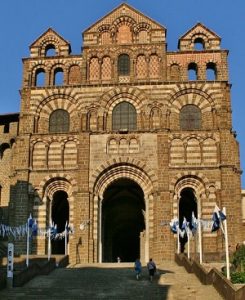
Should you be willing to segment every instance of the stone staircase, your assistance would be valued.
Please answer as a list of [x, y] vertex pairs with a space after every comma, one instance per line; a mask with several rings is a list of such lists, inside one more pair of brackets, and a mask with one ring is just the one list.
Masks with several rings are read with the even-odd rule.
[[153, 283], [149, 281], [146, 268], [144, 267], [141, 279], [137, 281], [134, 272], [132, 263], [97, 264], [77, 265], [71, 265], [64, 269], [58, 268], [47, 276], [38, 276], [21, 288], [13, 288], [0, 291], [0, 299], [18, 300], [25, 299], [25, 300], [32, 299], [44, 300], [54, 299], [65, 300], [82, 299], [91, 300], [95, 299], [116, 300], [135, 300], [139, 299], [154, 300], [162, 299], [173, 300], [205, 300], [217, 300], [222, 299], [212, 286], [205, 286], [201, 284], [194, 274], [188, 274], [183, 267], [178, 266], [173, 262], [168, 261], [163, 264], [158, 266], [158, 273], [155, 277]]

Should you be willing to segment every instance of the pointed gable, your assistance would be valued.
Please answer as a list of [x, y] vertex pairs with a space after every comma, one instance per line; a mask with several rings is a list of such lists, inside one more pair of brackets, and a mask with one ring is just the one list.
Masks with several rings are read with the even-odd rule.
[[55, 52], [57, 56], [66, 56], [70, 54], [70, 45], [68, 41], [67, 41], [51, 28], [50, 28], [40, 36], [31, 44], [29, 48], [30, 48], [31, 57], [44, 57], [46, 54], [46, 49], [51, 48], [55, 49]]
[[83, 32], [84, 42], [84, 47], [103, 44], [104, 41], [109, 44], [114, 43], [120, 43], [118, 44], [128, 43], [128, 44], [140, 42], [142, 39], [143, 43], [147, 41], [152, 43], [157, 42], [165, 42], [166, 34], [166, 30], [164, 27], [127, 4], [123, 3], [93, 25]]
[[188, 31], [179, 39], [179, 43], [178, 46], [181, 51], [190, 50], [195, 50], [195, 42], [199, 42], [203, 44], [203, 50], [216, 50], [220, 49], [221, 38], [214, 32], [213, 31], [209, 29], [201, 23], [198, 23]]

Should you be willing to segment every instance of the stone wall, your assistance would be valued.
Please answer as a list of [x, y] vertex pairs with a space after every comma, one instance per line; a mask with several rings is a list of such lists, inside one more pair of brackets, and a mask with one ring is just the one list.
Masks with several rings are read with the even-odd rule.
[[[226, 207], [231, 250], [244, 239], [242, 222], [239, 145], [232, 130], [230, 94], [230, 86], [228, 79], [227, 51], [220, 48], [220, 39], [216, 34], [199, 23], [179, 39], [179, 51], [169, 53], [166, 48], [166, 29], [126, 4], [121, 5], [84, 32], [84, 48], [82, 54], [71, 56], [69, 43], [53, 30], [49, 29], [30, 46], [31, 56], [23, 60], [23, 80], [20, 118], [18, 123], [11, 124], [9, 134], [1, 133], [6, 142], [14, 138], [1, 159], [0, 184], [2, 188], [1, 206], [9, 206], [10, 225], [24, 224], [30, 212], [36, 218], [40, 227], [45, 228], [50, 224], [53, 196], [58, 191], [64, 191], [67, 195], [69, 206], [69, 223], [77, 229], [69, 239], [69, 251], [71, 262], [98, 262], [100, 254], [101, 214], [100, 207], [106, 190], [110, 184], [121, 178], [126, 178], [137, 183], [143, 191], [145, 206], [144, 256], [152, 256], [157, 260], [172, 259], [176, 246], [176, 238], [166, 225], [173, 217], [178, 216], [181, 194], [184, 189], [190, 189], [194, 192], [197, 205], [197, 212], [203, 220], [210, 220], [215, 205]], [[113, 114], [117, 106], [123, 102], [129, 103], [135, 109], [135, 130], [124, 128], [116, 130], [113, 126]], [[206, 253], [223, 252], [223, 246], [221, 233], [211, 233], [209, 227], [203, 230], [203, 248]], [[50, 117], [56, 111], [65, 112], [69, 122], [69, 130], [54, 132], [50, 129]], [[195, 110], [200, 117], [195, 128], [184, 128], [181, 122], [185, 106]], [[47, 240], [39, 236], [33, 245], [33, 251], [39, 254], [47, 253]], [[124, 75], [119, 73], [120, 55], [124, 54], [129, 62]], [[17, 242], [16, 251], [20, 253], [24, 251], [25, 243]], [[195, 51], [196, 36], [205, 48]], [[46, 52], [52, 45], [57, 55], [49, 57]], [[64, 81], [57, 83], [57, 72], [62, 72]], [[192, 244], [193, 253], [198, 251], [198, 244], [193, 239]], [[195, 71], [195, 79], [189, 78], [189, 70]], [[211, 80], [206, 73], [210, 68], [214, 76]], [[44, 76], [40, 85], [40, 74]], [[0, 132], [5, 130], [0, 125]]]

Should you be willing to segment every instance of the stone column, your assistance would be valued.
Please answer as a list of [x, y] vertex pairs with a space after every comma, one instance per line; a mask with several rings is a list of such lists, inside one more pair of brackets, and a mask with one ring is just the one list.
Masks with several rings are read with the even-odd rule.
[[102, 199], [98, 199], [99, 201], [99, 223], [98, 221], [99, 227], [99, 233], [98, 231], [99, 235], [99, 263], [102, 263]]

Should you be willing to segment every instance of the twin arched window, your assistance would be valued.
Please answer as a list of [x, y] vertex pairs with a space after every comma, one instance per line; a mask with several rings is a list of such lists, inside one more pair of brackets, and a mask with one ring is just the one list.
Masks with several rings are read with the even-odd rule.
[[112, 129], [115, 130], [136, 130], [137, 128], [137, 118], [136, 111], [133, 105], [125, 101], [123, 101], [115, 106], [112, 113]]
[[[35, 83], [34, 81], [35, 86], [40, 87], [44, 87], [45, 85], [45, 70], [42, 68], [38, 68], [35, 73]], [[53, 73], [54, 74], [53, 81], [53, 85], [63, 85], [64, 83], [64, 73], [62, 68], [59, 67], [55, 69]]]
[[62, 109], [57, 109], [51, 113], [49, 120], [49, 132], [53, 133], [57, 133], [68, 132], [69, 130], [70, 124], [70, 120], [69, 113], [66, 111]]
[[201, 112], [200, 108], [195, 105], [192, 104], [188, 104], [183, 107], [180, 112], [180, 128], [183, 130], [196, 130], [201, 129]]

